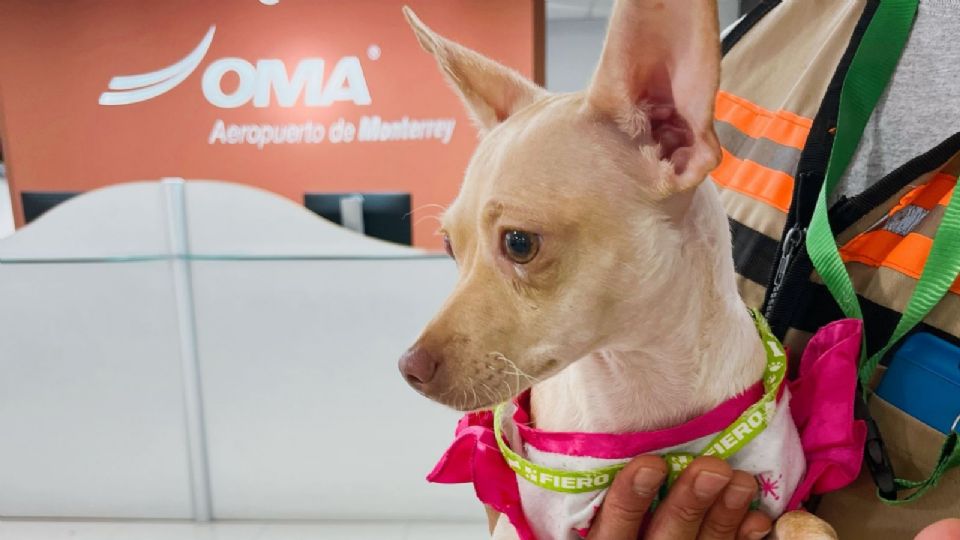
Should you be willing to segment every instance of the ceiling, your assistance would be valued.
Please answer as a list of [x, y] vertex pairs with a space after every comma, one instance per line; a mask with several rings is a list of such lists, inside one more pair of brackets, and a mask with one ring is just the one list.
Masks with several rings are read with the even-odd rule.
[[604, 19], [608, 18], [614, 0], [546, 0], [546, 14], [548, 19]]

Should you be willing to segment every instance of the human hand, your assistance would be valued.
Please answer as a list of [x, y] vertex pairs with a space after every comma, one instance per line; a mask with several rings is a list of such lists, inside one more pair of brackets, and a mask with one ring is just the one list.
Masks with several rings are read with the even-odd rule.
[[[757, 490], [757, 483], [750, 474], [740, 471], [733, 471], [725, 461], [711, 457], [702, 457], [696, 459], [681, 475], [652, 515], [645, 535], [646, 539], [760, 540], [770, 532], [772, 525], [771, 519], [759, 511], [748, 510]], [[666, 476], [667, 466], [663, 459], [656, 456], [640, 456], [629, 463], [616, 477], [590, 530], [588, 540], [635, 540], [649, 508]]]
[[951, 518], [936, 522], [922, 530], [915, 538], [915, 540], [956, 540], [960, 539], [960, 519], [955, 518]]

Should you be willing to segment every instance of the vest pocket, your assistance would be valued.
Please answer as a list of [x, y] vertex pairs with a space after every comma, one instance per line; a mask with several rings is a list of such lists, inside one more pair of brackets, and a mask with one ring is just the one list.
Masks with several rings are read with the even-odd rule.
[[[825, 495], [819, 504], [817, 514], [833, 525], [842, 540], [911, 539], [922, 529], [935, 521], [960, 515], [960, 470], [955, 469], [944, 475], [939, 484], [917, 501], [899, 506], [888, 506], [877, 498], [875, 486], [865, 466], [858, 479], [845, 489]], [[897, 477], [915, 479], [925, 478], [934, 467], [945, 436], [875, 395], [870, 399], [870, 410], [881, 431]]]

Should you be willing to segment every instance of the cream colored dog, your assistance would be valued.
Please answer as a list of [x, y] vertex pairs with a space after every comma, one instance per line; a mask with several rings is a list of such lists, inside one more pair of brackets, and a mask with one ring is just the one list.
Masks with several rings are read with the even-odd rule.
[[[735, 285], [728, 220], [713, 183], [703, 181], [720, 160], [720, 148], [713, 129], [713, 106], [719, 78], [719, 43], [715, 0], [626, 0], [616, 3], [599, 67], [586, 92], [553, 95], [505, 67], [434, 33], [406, 10], [421, 45], [432, 54], [467, 106], [482, 135], [458, 196], [443, 217], [442, 231], [461, 278], [448, 300], [399, 363], [406, 380], [421, 394], [460, 410], [484, 409], [510, 399], [534, 384], [531, 408], [538, 428], [552, 431], [623, 432], [660, 429], [690, 420], [753, 385], [764, 371], [765, 353]], [[792, 515], [778, 531], [781, 537], [818, 537], [798, 533], [830, 527], [808, 514]], [[494, 536], [509, 538], [513, 530], [502, 518]]]

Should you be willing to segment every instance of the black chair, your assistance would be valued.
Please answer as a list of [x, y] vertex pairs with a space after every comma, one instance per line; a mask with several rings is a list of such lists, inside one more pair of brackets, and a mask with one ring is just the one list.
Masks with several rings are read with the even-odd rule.
[[409, 193], [305, 193], [304, 198], [304, 206], [324, 218], [342, 225], [341, 202], [345, 197], [361, 196], [364, 233], [369, 236], [404, 245], [412, 245], [411, 206], [411, 197]]
[[21, 198], [25, 221], [29, 223], [59, 204], [80, 194], [82, 192], [54, 192], [21, 192]]

